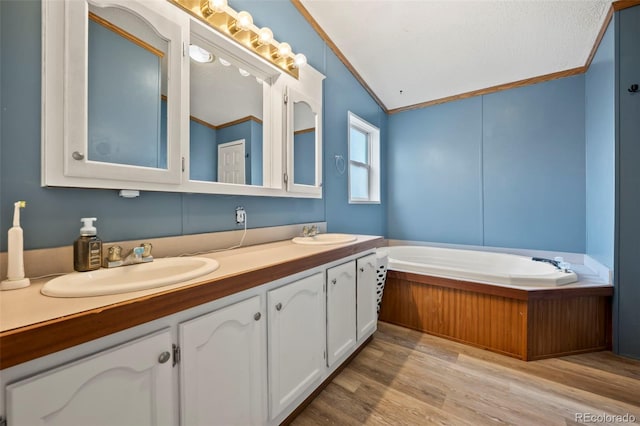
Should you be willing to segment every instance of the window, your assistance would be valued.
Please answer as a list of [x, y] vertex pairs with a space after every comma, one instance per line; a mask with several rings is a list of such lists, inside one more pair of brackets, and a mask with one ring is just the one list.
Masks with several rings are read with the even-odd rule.
[[349, 171], [348, 175], [349, 187], [349, 203], [380, 203], [380, 133], [379, 129], [349, 111], [348, 116], [349, 123], [348, 154], [348, 165]]

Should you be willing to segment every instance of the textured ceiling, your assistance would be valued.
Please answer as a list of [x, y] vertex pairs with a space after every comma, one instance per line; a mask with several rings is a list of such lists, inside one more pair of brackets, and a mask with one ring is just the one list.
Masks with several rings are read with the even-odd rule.
[[500, 1], [478, 0], [465, 1], [455, 0], [440, 1], [430, 0], [300, 0], [303, 6], [342, 53], [386, 109], [393, 110], [492, 87], [585, 66], [612, 2], [608, 0], [504, 0]]

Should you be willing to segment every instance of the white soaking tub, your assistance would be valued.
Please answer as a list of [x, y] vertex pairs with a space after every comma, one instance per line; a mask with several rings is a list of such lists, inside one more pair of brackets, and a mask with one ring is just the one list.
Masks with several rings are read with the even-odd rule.
[[509, 254], [480, 251], [443, 248], [424, 246], [389, 246], [389, 270], [469, 281], [514, 287], [555, 287], [575, 282], [579, 279], [574, 271], [565, 272], [546, 262], [533, 261], [531, 257]]

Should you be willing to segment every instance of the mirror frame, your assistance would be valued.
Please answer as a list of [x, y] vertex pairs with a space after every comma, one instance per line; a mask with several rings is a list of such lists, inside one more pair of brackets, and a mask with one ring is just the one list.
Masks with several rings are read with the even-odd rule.
[[[286, 172], [286, 178], [287, 190], [292, 193], [317, 198], [322, 198], [322, 188], [323, 170], [322, 166], [323, 150], [323, 137], [322, 132], [323, 124], [322, 95], [323, 91], [322, 82], [326, 77], [311, 67], [305, 67], [300, 70], [300, 80], [289, 83], [286, 92]], [[294, 107], [296, 102], [304, 102], [308, 104], [316, 116], [315, 121], [316, 126], [315, 143], [315, 185], [295, 184], [294, 179]]]
[[[292, 88], [288, 88], [287, 112], [287, 189], [291, 192], [314, 193], [312, 194], [322, 195], [322, 127], [318, 124], [322, 122], [322, 113], [321, 106], [317, 102]], [[315, 116], [314, 121], [315, 128], [314, 155], [314, 185], [295, 183], [295, 103], [305, 103], [310, 107], [311, 111]]]

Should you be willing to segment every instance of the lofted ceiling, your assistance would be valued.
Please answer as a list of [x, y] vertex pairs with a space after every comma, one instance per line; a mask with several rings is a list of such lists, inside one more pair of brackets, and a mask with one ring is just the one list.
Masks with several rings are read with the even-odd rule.
[[349, 66], [383, 108], [391, 113], [479, 93], [489, 88], [496, 90], [500, 87], [544, 76], [550, 78], [584, 72], [612, 5], [609, 0], [326, 0], [292, 0], [312, 24], [317, 24], [329, 44], [333, 44]]

